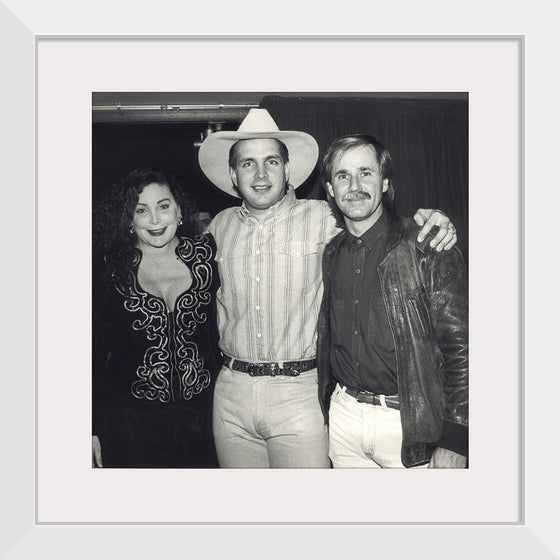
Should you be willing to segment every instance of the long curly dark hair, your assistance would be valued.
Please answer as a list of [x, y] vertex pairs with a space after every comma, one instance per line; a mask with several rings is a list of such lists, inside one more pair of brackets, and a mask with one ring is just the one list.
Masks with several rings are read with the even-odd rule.
[[130, 226], [140, 194], [147, 185], [154, 183], [167, 186], [181, 210], [183, 223], [177, 230], [177, 235], [191, 237], [200, 233], [196, 217], [197, 209], [195, 202], [182, 189], [174, 176], [150, 169], [135, 169], [118, 182], [110, 187], [101, 200], [93, 209], [93, 259], [98, 261], [102, 258], [105, 262], [106, 272], [110, 273], [128, 268], [133, 261], [136, 251], [136, 234], [130, 232]]

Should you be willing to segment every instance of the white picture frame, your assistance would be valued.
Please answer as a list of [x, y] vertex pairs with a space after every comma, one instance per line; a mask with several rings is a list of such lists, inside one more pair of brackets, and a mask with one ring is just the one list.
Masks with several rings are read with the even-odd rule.
[[[102, 18], [87, 20], [75, 13], [59, 19], [35, 2], [3, 2], [2, 15], [2, 271], [2, 337], [2, 558], [171, 558], [185, 555], [198, 558], [362, 558], [376, 555], [386, 558], [554, 558], [558, 550], [553, 496], [557, 493], [554, 454], [547, 432], [558, 382], [541, 376], [555, 361], [545, 362], [550, 336], [535, 338], [520, 321], [530, 319], [542, 333], [541, 317], [527, 308], [528, 287], [537, 283], [522, 267], [530, 249], [533, 262], [548, 262], [543, 246], [527, 245], [529, 219], [546, 238], [548, 224], [524, 214], [529, 193], [525, 191], [526, 160], [537, 164], [525, 143], [525, 103], [526, 35], [498, 36], [470, 36], [433, 35], [420, 37], [391, 35], [384, 39], [404, 44], [412, 40], [429, 40], [441, 45], [461, 39], [494, 45], [517, 44], [519, 65], [513, 67], [507, 52], [501, 70], [520, 85], [508, 100], [519, 106], [518, 159], [509, 165], [494, 143], [494, 159], [519, 180], [516, 184], [494, 185], [498, 192], [474, 198], [478, 207], [472, 207], [471, 223], [484, 231], [472, 231], [471, 259], [490, 244], [482, 263], [491, 267], [496, 255], [505, 254], [501, 272], [517, 272], [518, 277], [507, 276], [492, 295], [483, 294], [489, 319], [496, 319], [491, 307], [509, 300], [517, 309], [510, 315], [497, 315], [514, 323], [500, 326], [496, 355], [487, 358], [497, 376], [496, 364], [518, 365], [513, 379], [519, 381], [518, 424], [507, 433], [494, 433], [501, 400], [511, 394], [493, 392], [485, 402], [496, 403], [496, 409], [483, 412], [487, 424], [488, 452], [501, 444], [519, 458], [519, 495], [508, 521], [431, 522], [421, 520], [422, 511], [430, 511], [430, 503], [415, 504], [416, 519], [386, 523], [355, 519], [292, 522], [285, 510], [282, 521], [259, 523], [268, 512], [254, 512], [240, 523], [230, 514], [227, 520], [179, 523], [174, 520], [148, 522], [76, 521], [64, 516], [59, 520], [45, 522], [37, 496], [45, 482], [41, 474], [44, 465], [59, 460], [49, 438], [41, 440], [48, 428], [39, 420], [52, 400], [38, 396], [45, 388], [45, 379], [53, 373], [40, 365], [43, 359], [52, 364], [51, 351], [65, 359], [64, 344], [42, 343], [46, 336], [41, 306], [50, 310], [43, 285], [63, 264], [51, 262], [56, 252], [46, 250], [53, 241], [37, 232], [58, 232], [45, 227], [45, 220], [53, 220], [52, 206], [38, 189], [40, 173], [50, 165], [42, 157], [44, 131], [37, 128], [40, 108], [36, 86], [42, 78], [39, 41], [63, 42], [69, 47], [90, 38], [98, 45], [105, 39], [119, 37], [119, 41], [134, 48], [161, 38], [183, 39], [171, 28], [169, 37], [157, 26], [158, 36], [150, 37], [150, 16], [123, 31]], [[337, 508], [355, 500], [363, 475], [342, 473], [323, 487], [325, 507]], [[67, 466], [61, 463], [57, 487], [49, 475], [48, 501], [85, 491], [64, 476]], [[88, 210], [81, 217], [70, 199], [58, 201], [72, 226], [90, 227]], [[270, 482], [262, 473], [248, 473], [243, 479], [249, 488]], [[306, 34], [303, 43], [343, 41], [344, 37]], [[548, 44], [532, 26], [533, 58]], [[468, 474], [493, 469], [480, 453]], [[61, 120], [79, 118], [70, 108], [83, 105], [84, 99], [68, 99], [69, 114], [60, 113]], [[54, 76], [63, 86], [77, 74], [67, 66]], [[76, 439], [73, 443], [82, 469], [87, 444]], [[60, 315], [52, 318], [53, 329], [60, 329], [69, 310], [61, 304]], [[209, 45], [235, 39], [223, 32], [205, 38]], [[531, 298], [532, 304], [550, 309], [541, 290]], [[457, 473], [438, 473], [450, 488], [457, 484]], [[56, 421], [71, 425], [74, 418], [59, 407]], [[537, 76], [531, 87], [544, 89], [549, 76]], [[83, 177], [73, 175], [75, 181], [91, 182], [90, 169], [84, 168]], [[121, 59], [115, 61], [113, 80], [123, 73]], [[220, 493], [208, 492], [208, 498], [221, 506]], [[258, 39], [246, 31], [245, 42], [253, 46]], [[476, 294], [488, 285], [475, 277]], [[457, 496], [448, 494], [450, 509], [457, 505]], [[67, 289], [73, 296], [77, 290], [70, 277]], [[481, 518], [491, 503], [480, 501]], [[72, 399], [72, 386], [58, 387]], [[481, 495], [491, 496], [494, 489], [489, 483]], [[276, 81], [260, 91], [281, 89]], [[547, 148], [540, 143], [538, 167]], [[535, 98], [530, 107], [537, 113], [539, 102]], [[485, 385], [475, 381], [474, 395]], [[506, 477], [511, 464], [500, 465]], [[480, 202], [491, 199], [487, 207], [479, 209]], [[64, 276], [52, 285], [53, 289], [68, 277]], [[288, 42], [303, 37], [283, 36]], [[60, 404], [48, 389], [44, 393]], [[360, 36], [366, 43], [375, 37]], [[486, 75], [491, 82], [494, 67]], [[531, 22], [519, 20], [525, 28]]]

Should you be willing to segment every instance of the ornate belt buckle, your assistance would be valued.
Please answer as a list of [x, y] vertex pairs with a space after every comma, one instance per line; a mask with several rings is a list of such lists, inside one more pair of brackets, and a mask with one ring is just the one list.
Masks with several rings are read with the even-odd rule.
[[248, 367], [250, 377], [251, 376], [260, 376], [264, 375], [263, 371], [264, 365], [263, 363], [250, 363]]

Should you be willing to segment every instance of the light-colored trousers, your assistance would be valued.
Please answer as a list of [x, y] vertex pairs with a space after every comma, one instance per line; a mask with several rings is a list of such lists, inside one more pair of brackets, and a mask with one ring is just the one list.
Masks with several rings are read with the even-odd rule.
[[235, 371], [223, 366], [217, 379], [214, 394], [213, 429], [217, 453], [220, 467], [231, 468], [329, 468], [327, 428], [319, 405], [316, 369], [305, 372], [296, 377], [282, 376], [264, 376], [252, 377], [247, 373]]
[[[390, 408], [385, 405], [374, 405], [359, 402], [353, 397], [347, 394], [344, 388], [337, 384], [331, 398], [329, 416], [329, 455], [334, 468], [405, 468], [401, 460], [402, 428], [399, 410]], [[427, 468], [428, 464], [413, 468]]]

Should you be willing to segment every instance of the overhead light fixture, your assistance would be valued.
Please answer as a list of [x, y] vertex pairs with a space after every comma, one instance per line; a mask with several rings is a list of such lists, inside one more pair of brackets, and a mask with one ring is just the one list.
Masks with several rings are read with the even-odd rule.
[[221, 131], [224, 123], [222, 122], [208, 122], [205, 130], [200, 133], [200, 140], [193, 143], [194, 148], [199, 148], [207, 137], [212, 134], [216, 132]]

